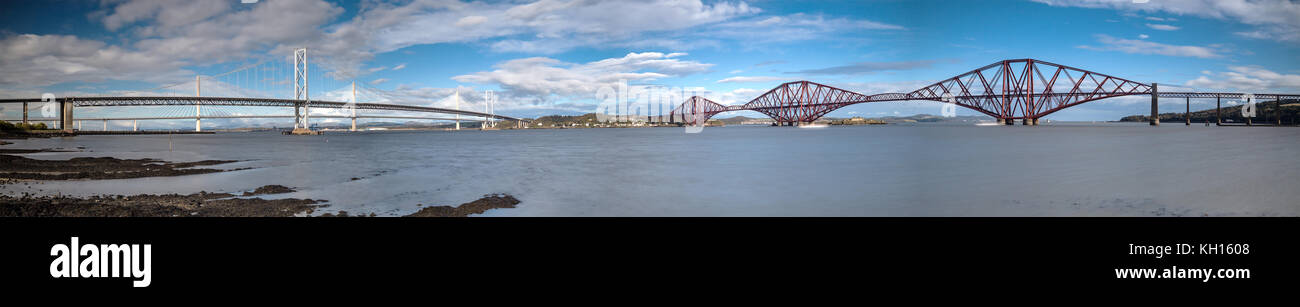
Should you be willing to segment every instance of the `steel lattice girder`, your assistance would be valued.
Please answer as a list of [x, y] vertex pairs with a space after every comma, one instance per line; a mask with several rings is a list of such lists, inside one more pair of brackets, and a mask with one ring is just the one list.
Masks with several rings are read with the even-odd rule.
[[[1075, 105], [1102, 99], [1134, 95], [1151, 95], [1150, 85], [1100, 73], [1033, 59], [1018, 59], [997, 62], [938, 82], [909, 93], [883, 93], [869, 96], [809, 81], [797, 81], [782, 84], [742, 105], [736, 106], [709, 106], [706, 110], [720, 110], [708, 113], [708, 117], [724, 111], [749, 110], [760, 112], [779, 122], [811, 122], [839, 108], [857, 103], [917, 100], [943, 101], [945, 93], [951, 95], [952, 103], [1000, 119], [1035, 119]], [[1159, 97], [1188, 98], [1219, 98], [1242, 99], [1247, 93], [1207, 92], [1158, 92]], [[1300, 99], [1300, 94], [1252, 94], [1259, 100]], [[682, 109], [699, 97], [693, 97], [677, 108]]]
[[677, 108], [670, 110], [670, 120], [679, 119], [684, 123], [697, 124], [703, 123], [713, 116], [719, 113], [732, 110], [727, 107], [702, 97], [696, 96], [692, 96]]

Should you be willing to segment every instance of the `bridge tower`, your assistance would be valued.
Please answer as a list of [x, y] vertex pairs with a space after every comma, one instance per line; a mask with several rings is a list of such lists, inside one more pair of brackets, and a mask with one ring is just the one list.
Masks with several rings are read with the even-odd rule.
[[310, 127], [309, 122], [309, 103], [308, 64], [307, 48], [299, 48], [294, 51], [294, 99], [301, 101], [295, 103], [295, 124], [294, 126], [295, 130], [299, 128], [306, 129]]
[[[486, 106], [486, 110], [489, 116], [486, 120], [485, 125], [490, 125], [490, 127], [495, 128], [495, 122], [493, 121], [495, 113], [494, 112], [494, 104], [496, 100], [496, 96], [494, 92], [488, 89], [485, 93]], [[481, 128], [487, 128], [487, 126], [481, 126]]]
[[[458, 90], [458, 88], [455, 92], [454, 97], [453, 97], [455, 101], [455, 108], [458, 112], [459, 110], [460, 98]], [[455, 130], [460, 130], [460, 115], [456, 113], [455, 120]]]
[[355, 81], [351, 81], [351, 101], [354, 105], [351, 109], [351, 127], [350, 131], [356, 132], [356, 109], [355, 105], [356, 101], [356, 94]]
[[[201, 109], [200, 102], [196, 99], [195, 104], [196, 109], [195, 118], [196, 119], [195, 130], [196, 132], [201, 131]], [[201, 97], [200, 75], [195, 75], [195, 81], [196, 97]]]

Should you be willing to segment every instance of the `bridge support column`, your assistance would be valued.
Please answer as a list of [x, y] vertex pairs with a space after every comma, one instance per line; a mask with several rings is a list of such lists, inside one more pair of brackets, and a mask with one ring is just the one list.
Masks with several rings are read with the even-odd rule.
[[108, 131], [108, 127], [107, 126], [108, 120], [106, 119], [104, 120], [103, 121], [103, 126], [102, 131]]
[[1150, 125], [1155, 126], [1159, 125], [1158, 102], [1158, 92], [1156, 83], [1151, 83], [1151, 108]]
[[133, 120], [133, 127], [132, 131], [138, 131], [138, 120]]
[[1186, 101], [1185, 120], [1185, 125], [1190, 126], [1190, 96], [1186, 97]]
[[28, 103], [23, 101], [22, 106], [22, 122], [24, 125], [28, 124]]
[[1276, 118], [1276, 123], [1274, 123], [1278, 126], [1281, 126], [1282, 124], [1281, 118], [1283, 113], [1282, 112], [1281, 104], [1280, 100], [1280, 96], [1276, 97], [1275, 98], [1275, 102], [1276, 112], [1275, 110]]
[[1038, 124], [1039, 126], [1039, 122], [1038, 118], [1032, 118], [1031, 121], [1031, 125], [1037, 126]]
[[1004, 118], [1006, 119], [1002, 119], [1004, 125], [1014, 125], [1014, 119], [1008, 118]]
[[[70, 101], [64, 101], [59, 104], [61, 108], [60, 113], [59, 128], [67, 132], [71, 132], [75, 130], [73, 126], [73, 103]], [[79, 124], [78, 124], [76, 128], [79, 128]]]
[[201, 131], [201, 119], [196, 117], [195, 130], [197, 132]]
[[350, 131], [354, 131], [355, 132], [357, 130], [356, 125], [356, 119], [357, 118], [353, 117], [351, 119], [351, 126]]
[[1216, 125], [1222, 125], [1221, 106], [1221, 97], [1216, 95]]

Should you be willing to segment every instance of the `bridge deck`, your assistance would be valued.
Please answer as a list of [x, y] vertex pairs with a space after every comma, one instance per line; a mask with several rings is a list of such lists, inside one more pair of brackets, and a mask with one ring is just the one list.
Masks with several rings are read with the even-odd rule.
[[[70, 102], [76, 107], [109, 107], [138, 106], [246, 106], [269, 107], [292, 107], [304, 105], [302, 100], [271, 98], [204, 97], [196, 97], [143, 96], [139, 97], [71, 97], [55, 98], [56, 102]], [[529, 122], [523, 119], [507, 116], [471, 111], [397, 104], [367, 103], [353, 103], [329, 101], [310, 101], [305, 104], [313, 108], [324, 108], [341, 109], [354, 108], [358, 110], [384, 110], [435, 113], [470, 116], [515, 121]], [[22, 98], [18, 99], [0, 99], [0, 103], [36, 103], [45, 102], [40, 98]]]

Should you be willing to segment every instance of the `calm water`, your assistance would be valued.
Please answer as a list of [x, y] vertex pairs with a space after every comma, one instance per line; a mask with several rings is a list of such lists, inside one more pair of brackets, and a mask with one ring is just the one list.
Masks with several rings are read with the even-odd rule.
[[32, 158], [59, 159], [75, 156], [149, 157], [175, 161], [222, 159], [243, 161], [221, 167], [254, 169], [194, 176], [9, 185], [0, 189], [9, 194], [31, 191], [79, 195], [157, 193], [238, 192], [273, 183], [297, 188], [301, 191], [276, 197], [329, 199], [329, 211], [399, 215], [417, 211], [420, 205], [457, 205], [490, 193], [510, 193], [523, 201], [519, 208], [491, 210], [485, 216], [1164, 216], [1300, 216], [1300, 164], [1300, 129], [1185, 126], [1172, 124], [1153, 128], [1143, 124], [1047, 125], [1043, 126], [892, 125], [804, 129], [785, 127], [710, 127], [700, 134], [686, 134], [679, 128], [491, 131], [444, 131], [340, 133], [318, 137], [290, 137], [267, 132], [172, 136], [174, 151], [168, 152], [169, 136], [82, 136], [73, 138], [21, 140], [5, 148], [85, 148], [85, 152], [31, 154]]

